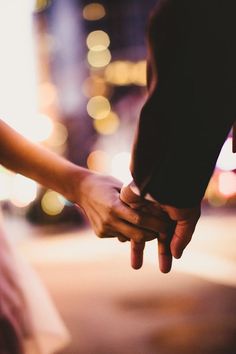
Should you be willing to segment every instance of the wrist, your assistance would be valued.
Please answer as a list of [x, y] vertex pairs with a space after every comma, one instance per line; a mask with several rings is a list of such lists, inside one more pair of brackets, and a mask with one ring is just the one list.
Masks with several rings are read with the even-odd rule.
[[80, 201], [82, 198], [84, 191], [84, 189], [85, 181], [91, 176], [92, 172], [85, 168], [80, 167], [72, 163], [67, 172], [67, 175], [65, 179], [66, 183], [64, 183], [64, 189], [65, 187], [64, 195], [68, 200], [72, 202], [80, 205]]

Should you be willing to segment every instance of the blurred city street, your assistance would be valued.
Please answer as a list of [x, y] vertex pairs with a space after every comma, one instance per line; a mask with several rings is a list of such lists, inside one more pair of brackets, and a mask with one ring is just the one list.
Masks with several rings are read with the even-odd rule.
[[[225, 26], [228, 31], [235, 30], [233, 12], [226, 9], [232, 20], [224, 22], [224, 6], [219, 2], [220, 12], [215, 4], [206, 11], [204, 2], [199, 2], [199, 12], [191, 11], [188, 2], [182, 1], [183, 11], [177, 9], [175, 19], [164, 4], [163, 14], [171, 15], [171, 26], [157, 14], [157, 27], [153, 16], [157, 0], [136, 1], [82, 0], [26, 0], [22, 1], [2, 1], [0, 15], [0, 43], [1, 47], [0, 70], [0, 110], [2, 124], [0, 170], [0, 201], [6, 233], [24, 259], [34, 268], [45, 285], [70, 334], [71, 341], [59, 354], [236, 354], [236, 160], [232, 148], [236, 142], [236, 127], [230, 130], [234, 119], [235, 69], [234, 37], [223, 31]], [[156, 239], [146, 245], [143, 269], [136, 271], [130, 267], [129, 243], [121, 243], [114, 239], [99, 239], [85, 223], [77, 208], [90, 208], [100, 218], [102, 206], [116, 205], [107, 202], [107, 196], [129, 182], [136, 173], [135, 165], [143, 171], [145, 183], [136, 183], [163, 204], [192, 206], [202, 197], [216, 160], [215, 170], [205, 192], [203, 214], [193, 238], [182, 259], [174, 262], [170, 274], [161, 274], [158, 267]], [[35, 332], [40, 337], [35, 346], [37, 352], [41, 338], [46, 350], [39, 350], [40, 354], [52, 354], [47, 344], [54, 346], [57, 341], [56, 325], [50, 326], [50, 319], [59, 317], [50, 302], [45, 312], [43, 305], [48, 294], [33, 275], [30, 283], [31, 267], [20, 267], [20, 257], [10, 248], [2, 237], [0, 272], [1, 298], [6, 299], [6, 310], [1, 312], [1, 318], [14, 329], [18, 323], [30, 354]], [[122, 182], [102, 183], [83, 183], [86, 173], [77, 166], [118, 178]], [[6, 341], [8, 326], [4, 324], [0, 336]], [[148, 127], [146, 135], [139, 134], [138, 126]], [[112, 223], [114, 230], [123, 218], [119, 210], [117, 222]], [[52, 155], [37, 149], [38, 144], [51, 151]], [[22, 302], [25, 307], [21, 317], [14, 308], [21, 308]], [[160, 188], [162, 197], [152, 191], [152, 186]], [[65, 163], [56, 156], [64, 157], [75, 165]], [[143, 157], [139, 160], [132, 151], [139, 151]], [[178, 16], [183, 14], [186, 19], [178, 24]], [[190, 192], [199, 192], [194, 198], [190, 202]], [[180, 204], [174, 200], [179, 195]], [[196, 16], [196, 24], [190, 20]], [[147, 81], [147, 71], [151, 74]]]
[[184, 354], [194, 353], [199, 354], [234, 354], [236, 350], [236, 306], [235, 302], [236, 290], [236, 218], [233, 210], [208, 209], [204, 211], [192, 241], [185, 253], [183, 259], [174, 263], [172, 272], [167, 275], [160, 274], [156, 264], [156, 246], [154, 241], [146, 246], [145, 263], [141, 271], [133, 271], [129, 265], [129, 245], [120, 243], [112, 239], [100, 240], [88, 229], [75, 229], [63, 232], [58, 226], [56, 230], [39, 227], [32, 227], [23, 220], [7, 219], [6, 226], [9, 236], [16, 241], [20, 251], [36, 269], [51, 295], [71, 335], [71, 344], [59, 354], [169, 354], [174, 352]]

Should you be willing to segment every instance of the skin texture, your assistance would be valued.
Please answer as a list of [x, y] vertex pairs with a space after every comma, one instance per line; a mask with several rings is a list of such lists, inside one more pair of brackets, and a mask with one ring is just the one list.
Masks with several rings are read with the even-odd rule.
[[114, 178], [94, 173], [84, 168], [78, 166], [64, 159], [39, 145], [32, 143], [20, 135], [0, 119], [0, 163], [9, 169], [33, 179], [46, 187], [54, 190], [61, 194], [66, 198], [79, 206], [87, 216], [94, 231], [100, 237], [122, 237], [135, 240], [137, 242], [144, 240], [153, 238], [157, 231], [165, 230], [165, 223], [146, 213], [141, 210], [133, 210], [120, 200], [119, 195], [122, 186], [121, 182]]
[[112, 177], [99, 175], [100, 174], [92, 174], [81, 183], [78, 201], [79, 205], [83, 209], [89, 220], [92, 227], [97, 235], [102, 238], [105, 237], [116, 237], [120, 238], [131, 239], [138, 243], [144, 240], [150, 240], [156, 237], [157, 231], [165, 231], [168, 226], [165, 220], [158, 219], [153, 215], [141, 209], [131, 208], [120, 199], [120, 192], [122, 185], [118, 180]]
[[[159, 266], [161, 272], [167, 273], [171, 270], [172, 262], [172, 257], [179, 258], [181, 257], [184, 250], [191, 239], [195, 229], [198, 220], [200, 216], [200, 207], [180, 209], [169, 205], [162, 205], [155, 201], [150, 201], [143, 198], [135, 192], [138, 188], [134, 189], [134, 182], [122, 188], [121, 195], [121, 200], [132, 208], [147, 212], [158, 220], [165, 221], [168, 225], [165, 230], [163, 230], [157, 234]], [[142, 267], [143, 259], [143, 253], [145, 245], [145, 241], [151, 241], [148, 239], [138, 243], [134, 240], [131, 241], [131, 265], [134, 269], [138, 269]]]
[[[97, 174], [76, 165], [60, 157], [39, 145], [34, 144], [26, 139], [11, 128], [0, 119], [0, 163], [7, 168], [30, 178], [47, 187], [56, 191], [79, 206], [87, 216], [94, 231], [100, 237], [118, 237], [131, 239], [138, 243], [154, 238], [156, 234], [156, 230], [165, 230], [167, 223], [157, 219], [152, 215], [131, 208], [120, 200], [119, 196], [122, 185], [121, 182], [111, 177]], [[15, 300], [15, 289], [12, 285], [11, 272], [9, 272], [9, 277], [0, 282], [0, 290], [4, 297], [2, 305], [0, 309], [0, 345], [6, 354], [20, 354], [24, 352], [21, 349], [22, 336], [25, 335], [21, 333], [23, 317], [14, 308], [18, 309], [18, 296]], [[4, 247], [0, 247], [0, 251], [2, 251], [2, 259], [4, 259]], [[9, 311], [9, 303], [12, 304], [12, 311]], [[9, 264], [4, 273], [11, 269]]]
[[[141, 111], [134, 141], [130, 168], [141, 202], [148, 193], [156, 200], [158, 210], [164, 212], [170, 224], [174, 225], [172, 232], [158, 236], [160, 270], [166, 272], [171, 268], [171, 256], [179, 259], [191, 239], [200, 215], [200, 206], [223, 144], [233, 126], [233, 151], [236, 152], [236, 129], [235, 118], [236, 74], [235, 65], [236, 55], [234, 14], [236, 9], [236, 1], [229, 1], [226, 6], [221, 0], [159, 0], [150, 17], [148, 32], [147, 54], [147, 99]], [[140, 247], [132, 243], [132, 265], [137, 268], [141, 266], [144, 244]], [[134, 197], [127, 191], [121, 198], [126, 204], [131, 206]]]

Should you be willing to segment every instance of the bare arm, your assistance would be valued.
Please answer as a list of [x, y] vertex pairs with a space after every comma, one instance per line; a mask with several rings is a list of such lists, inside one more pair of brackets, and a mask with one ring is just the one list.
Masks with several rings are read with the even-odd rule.
[[87, 176], [88, 172], [87, 170], [77, 166], [39, 145], [31, 142], [15, 131], [0, 119], [0, 163], [12, 171], [19, 173], [37, 181], [37, 182], [62, 194], [74, 202], [74, 195], [72, 192], [71, 179], [73, 172], [76, 173], [76, 181], [79, 185], [86, 176]]
[[152, 234], [160, 229], [165, 229], [165, 224], [159, 222], [153, 217], [132, 209], [120, 200], [119, 195], [122, 184], [115, 178], [94, 173], [84, 168], [78, 166], [72, 163], [41, 146], [33, 143], [23, 137], [1, 120], [0, 121], [0, 163], [9, 169], [26, 176], [49, 188], [58, 192], [64, 196], [69, 200], [79, 205], [88, 218], [93, 229], [99, 237], [121, 237], [132, 238], [138, 241], [144, 239], [148, 239], [154, 236]]

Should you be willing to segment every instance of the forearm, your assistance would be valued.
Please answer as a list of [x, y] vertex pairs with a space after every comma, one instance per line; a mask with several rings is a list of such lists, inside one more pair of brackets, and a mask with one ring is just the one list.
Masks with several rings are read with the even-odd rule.
[[73, 192], [74, 175], [76, 175], [76, 182], [78, 186], [89, 172], [90, 171], [77, 166], [43, 147], [33, 143], [23, 137], [1, 120], [0, 121], [0, 163], [7, 168], [17, 173], [19, 173], [34, 180], [48, 188], [52, 189], [60, 193], [69, 199], [73, 201], [74, 197]]
[[[131, 172], [135, 182], [139, 187], [143, 195], [149, 193], [162, 204], [167, 204], [182, 208], [194, 207], [200, 203], [203, 197], [222, 146], [231, 128], [234, 118], [231, 112], [226, 116], [222, 110], [222, 107], [216, 102], [213, 109], [206, 114], [201, 107], [194, 112], [193, 110], [185, 113], [183, 108], [181, 114], [178, 110], [160, 109], [163, 102], [160, 97], [160, 103], [156, 97], [155, 101], [148, 101], [141, 113], [139, 125], [132, 156]], [[183, 107], [187, 106], [183, 102]]]
[[[181, 11], [183, 2], [159, 1], [160, 5], [152, 18], [149, 33], [149, 89], [149, 96], [140, 116], [140, 120], [133, 151], [131, 169], [135, 181], [143, 193], [150, 192], [155, 199], [164, 204], [168, 204], [181, 208], [193, 207], [200, 203], [212, 173], [221, 148], [234, 120], [234, 81], [236, 75], [233, 62], [225, 53], [234, 53], [227, 45], [216, 26], [220, 13], [216, 12], [214, 18], [205, 10], [201, 12], [197, 2], [185, 2], [186, 7], [185, 11]], [[224, 27], [225, 37], [231, 36], [228, 26]], [[200, 28], [197, 13], [202, 20]]]
[[121, 182], [112, 177], [96, 173], [80, 167], [60, 157], [39, 145], [32, 143], [20, 135], [0, 120], [0, 163], [9, 169], [33, 179], [43, 185], [58, 192], [63, 195], [69, 200], [79, 205], [87, 216], [93, 229], [98, 236], [103, 237], [113, 237], [132, 238], [137, 241], [148, 239], [162, 227], [154, 217], [145, 214], [132, 209], [125, 205], [120, 199]]

